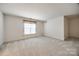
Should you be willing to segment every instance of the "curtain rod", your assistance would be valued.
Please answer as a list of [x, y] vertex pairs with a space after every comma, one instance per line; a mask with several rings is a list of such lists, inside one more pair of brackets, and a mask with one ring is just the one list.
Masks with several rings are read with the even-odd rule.
[[33, 18], [29, 18], [27, 19], [23, 19], [23, 21], [35, 22], [47, 22], [43, 20], [31, 19]]

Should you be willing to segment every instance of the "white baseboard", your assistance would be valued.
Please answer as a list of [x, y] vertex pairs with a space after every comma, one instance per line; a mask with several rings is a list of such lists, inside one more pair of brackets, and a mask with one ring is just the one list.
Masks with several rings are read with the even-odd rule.
[[[54, 37], [52, 37], [45, 35], [43, 36], [53, 39], [60, 40], [62, 40]], [[62, 41], [64, 41], [63, 39]]]

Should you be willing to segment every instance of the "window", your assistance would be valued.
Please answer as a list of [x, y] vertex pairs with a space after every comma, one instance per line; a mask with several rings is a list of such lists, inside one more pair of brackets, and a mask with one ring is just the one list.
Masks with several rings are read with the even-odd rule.
[[36, 32], [36, 23], [34, 22], [24, 22], [24, 34], [26, 35], [31, 34], [35, 34]]

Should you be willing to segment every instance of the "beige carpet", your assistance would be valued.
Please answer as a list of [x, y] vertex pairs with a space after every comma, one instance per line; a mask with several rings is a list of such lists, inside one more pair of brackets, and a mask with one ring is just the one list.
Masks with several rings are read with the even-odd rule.
[[36, 38], [32, 38], [24, 40], [17, 41], [9, 43], [3, 44], [2, 48], [0, 50], [0, 55], [7, 56], [73, 56], [78, 55], [78, 53], [77, 50], [78, 52], [77, 45], [79, 45], [79, 44], [78, 40], [76, 46], [75, 43], [72, 41], [64, 41], [50, 38], [46, 37], [38, 37]]

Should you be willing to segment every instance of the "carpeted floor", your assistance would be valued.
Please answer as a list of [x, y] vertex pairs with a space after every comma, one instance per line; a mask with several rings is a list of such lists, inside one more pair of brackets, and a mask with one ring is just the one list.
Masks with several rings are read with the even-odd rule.
[[9, 43], [11, 42], [3, 44], [2, 48], [0, 50], [0, 55], [3, 56], [74, 56], [78, 55], [78, 49], [79, 41], [74, 41], [76, 42], [72, 41], [64, 41], [51, 38], [45, 37], [39, 37], [35, 38], [32, 38], [24, 40], [16, 41]]

